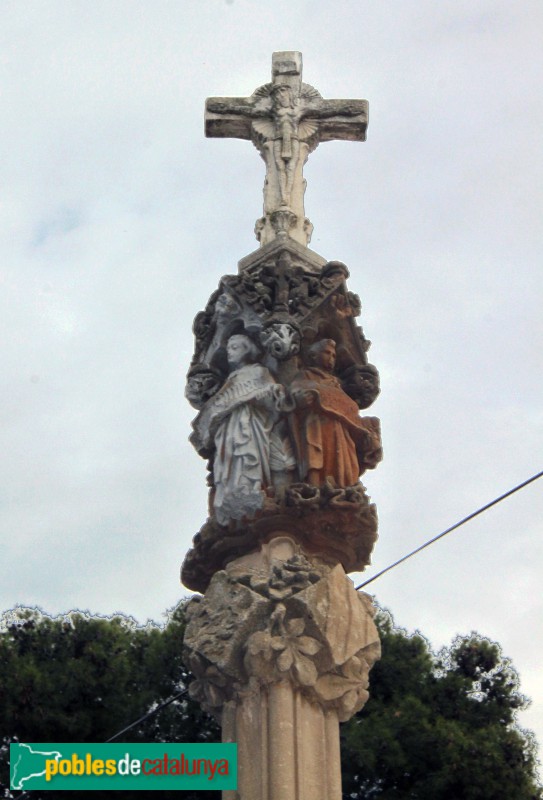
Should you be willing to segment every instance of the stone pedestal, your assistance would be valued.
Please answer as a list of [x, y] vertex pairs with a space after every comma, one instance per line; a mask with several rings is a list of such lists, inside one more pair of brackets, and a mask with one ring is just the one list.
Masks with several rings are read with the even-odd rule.
[[214, 575], [203, 598], [194, 598], [189, 607], [185, 643], [186, 661], [198, 679], [191, 684], [191, 695], [222, 722], [223, 740], [238, 742], [239, 783], [237, 792], [224, 792], [224, 800], [342, 800], [338, 725], [356, 713], [368, 699], [368, 672], [381, 652], [369, 597], [356, 591], [339, 563], [334, 566], [306, 553], [296, 540], [279, 532], [257, 551], [235, 560]]

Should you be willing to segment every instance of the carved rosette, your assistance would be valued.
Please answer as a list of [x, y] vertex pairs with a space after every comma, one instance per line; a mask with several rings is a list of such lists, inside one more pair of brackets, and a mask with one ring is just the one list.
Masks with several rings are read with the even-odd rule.
[[[347, 720], [364, 705], [368, 697], [368, 673], [380, 654], [378, 635], [372, 620], [373, 610], [368, 596], [356, 592], [340, 565], [331, 568], [323, 564], [312, 564], [289, 538], [280, 537], [261, 549], [259, 563], [247, 564], [232, 562], [226, 570], [217, 572], [212, 580], [204, 598], [194, 598], [189, 607], [184, 647], [187, 662], [196, 677], [190, 688], [191, 695], [208, 710], [219, 717], [224, 704], [261, 691], [271, 685], [287, 681], [308, 700], [326, 710], [334, 709], [340, 721]], [[285, 547], [295, 554], [283, 560], [274, 558], [273, 551]]]

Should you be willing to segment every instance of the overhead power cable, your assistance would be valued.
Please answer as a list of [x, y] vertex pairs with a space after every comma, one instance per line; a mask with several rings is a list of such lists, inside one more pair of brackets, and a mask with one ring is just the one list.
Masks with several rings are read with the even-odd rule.
[[543, 476], [543, 470], [531, 477], [475, 511], [439, 534], [401, 558], [355, 588], [358, 590], [366, 586], [394, 568], [431, 545], [451, 532], [490, 508], [536, 480]]
[[156, 714], [164, 708], [183, 696], [188, 693], [188, 688], [185, 688], [178, 693], [130, 724], [108, 739], [107, 739], [105, 743], [110, 743], [140, 723], [148, 719]]
[[[412, 551], [356, 587], [356, 591], [363, 588], [421, 551], [482, 513], [543, 476], [543, 470], [531, 477], [483, 506]], [[105, 743], [110, 743], [140, 723], [150, 718], [172, 703], [189, 693], [187, 687], [179, 692], [130, 724], [108, 739]], [[30, 795], [29, 790], [18, 795], [17, 800], [26, 800]]]

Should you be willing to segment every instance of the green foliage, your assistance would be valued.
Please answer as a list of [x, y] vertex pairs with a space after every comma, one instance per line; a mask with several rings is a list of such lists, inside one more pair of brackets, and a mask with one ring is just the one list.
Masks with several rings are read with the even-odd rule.
[[534, 740], [515, 725], [515, 712], [526, 706], [527, 701], [518, 691], [518, 678], [510, 663], [501, 657], [499, 646], [475, 634], [456, 640], [450, 648], [435, 656], [424, 638], [395, 629], [388, 614], [381, 612], [376, 616], [384, 654], [370, 675], [370, 699], [365, 708], [342, 729], [343, 780], [344, 798], [371, 800], [515, 800], [537, 800], [543, 796], [537, 785]]
[[[423, 637], [395, 629], [389, 615], [381, 611], [377, 617], [384, 655], [371, 672], [370, 699], [362, 712], [342, 727], [344, 799], [357, 800], [541, 800], [543, 796], [536, 784], [534, 741], [515, 725], [515, 712], [525, 706], [512, 665], [501, 656], [499, 646], [475, 634], [458, 640], [436, 657]], [[108, 619], [73, 613], [53, 619], [35, 610], [17, 610], [4, 615], [0, 629], [0, 731], [4, 744], [0, 749], [0, 780], [7, 786], [9, 741], [103, 742], [159, 704], [175, 695], [192, 680], [180, 657], [184, 630], [184, 604], [180, 604], [164, 626], [138, 627], [132, 619], [121, 616]], [[218, 725], [185, 696], [115, 740], [131, 742], [177, 742], [220, 741]], [[183, 800], [217, 800], [217, 792], [183, 793]], [[143, 800], [146, 793], [125, 791], [118, 800]], [[172, 791], [150, 793], [166, 800], [179, 796]], [[62, 792], [62, 800], [75, 800], [79, 792]], [[91, 797], [106, 798], [106, 792], [90, 792]], [[37, 792], [30, 793], [31, 800], [39, 800]], [[0, 796], [11, 797], [8, 788]]]
[[[91, 617], [77, 612], [53, 619], [36, 610], [22, 609], [4, 614], [0, 630], [0, 732], [4, 746], [0, 749], [0, 786], [9, 786], [9, 742], [96, 742], [105, 741], [151, 709], [178, 693], [190, 680], [181, 658], [184, 624], [184, 604], [180, 604], [170, 617], [165, 627], [152, 626], [138, 627], [132, 619], [122, 616], [110, 618]], [[118, 742], [175, 742], [220, 741], [220, 735], [216, 724], [189, 699], [183, 697], [118, 738]], [[122, 792], [124, 800], [143, 800], [146, 792]], [[198, 792], [198, 798], [217, 798], [217, 792]], [[153, 792], [166, 800], [179, 794], [172, 792]], [[63, 800], [79, 797], [80, 793], [63, 791]], [[91, 797], [106, 798], [106, 792], [89, 792]], [[189, 793], [184, 793], [185, 800], [197, 800]], [[1, 796], [10, 797], [9, 789], [5, 788]], [[34, 791], [30, 797], [38, 800]]]

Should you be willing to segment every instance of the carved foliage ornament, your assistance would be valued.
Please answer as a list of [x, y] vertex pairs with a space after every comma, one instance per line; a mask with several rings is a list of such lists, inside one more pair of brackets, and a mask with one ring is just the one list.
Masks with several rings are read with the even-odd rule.
[[[337, 487], [329, 480], [321, 487], [298, 482], [285, 487], [273, 497], [267, 495], [263, 507], [253, 520], [232, 523], [227, 527], [221, 526], [214, 517], [209, 518], [193, 539], [193, 544], [184, 561], [181, 572], [182, 584], [194, 591], [205, 592], [213, 575], [242, 553], [252, 551], [279, 529], [293, 537], [307, 552], [326, 557], [330, 563], [341, 563], [345, 572], [362, 571], [370, 562], [370, 556], [377, 537], [377, 515], [375, 505], [370, 502], [362, 484], [345, 488]], [[258, 590], [251, 582], [251, 588]]]
[[257, 571], [234, 576], [224, 572], [217, 572], [204, 598], [195, 598], [189, 607], [188, 622], [185, 638], [185, 654], [196, 679], [191, 685], [190, 694], [218, 717], [222, 705], [233, 698], [286, 679], [312, 701], [326, 708], [336, 708], [340, 720], [346, 720], [362, 707], [368, 698], [368, 673], [380, 653], [377, 632], [371, 620], [373, 610], [368, 597], [356, 593], [341, 568], [315, 570], [303, 557], [297, 556], [270, 570], [267, 576]]

